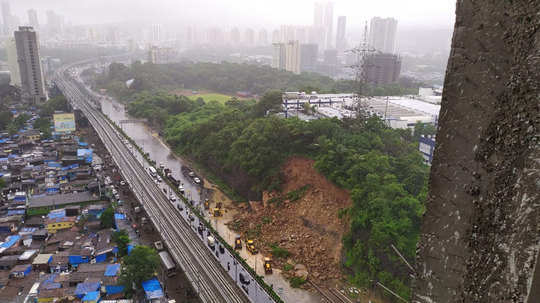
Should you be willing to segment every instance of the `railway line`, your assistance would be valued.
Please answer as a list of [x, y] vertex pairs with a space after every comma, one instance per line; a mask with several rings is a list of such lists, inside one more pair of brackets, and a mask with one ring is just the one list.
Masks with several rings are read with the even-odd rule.
[[333, 288], [327, 288], [319, 286], [316, 284], [310, 281], [308, 281], [309, 284], [319, 292], [325, 301], [325, 302], [332, 303], [353, 303], [353, 301], [346, 296], [337, 289]]
[[143, 165], [128, 148], [124, 143], [124, 138], [108, 120], [98, 111], [88, 103], [88, 97], [81, 91], [79, 86], [66, 79], [65, 73], [68, 68], [63, 68], [57, 73], [55, 82], [74, 106], [82, 111], [96, 131], [118, 166], [124, 178], [128, 181], [137, 197], [161, 235], [168, 248], [171, 255], [184, 271], [203, 302], [221, 302], [242, 303], [250, 301], [229, 275], [216, 260], [181, 215], [169, 201], [168, 197], [164, 195], [147, 173]]

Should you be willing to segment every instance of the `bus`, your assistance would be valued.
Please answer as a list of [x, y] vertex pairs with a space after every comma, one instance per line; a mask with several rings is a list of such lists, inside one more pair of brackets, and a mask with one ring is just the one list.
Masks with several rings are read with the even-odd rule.
[[151, 166], [148, 168], [150, 174], [152, 177], [156, 177], [157, 172], [155, 168]]
[[160, 251], [159, 254], [164, 269], [167, 276], [171, 277], [176, 275], [176, 265], [167, 251]]

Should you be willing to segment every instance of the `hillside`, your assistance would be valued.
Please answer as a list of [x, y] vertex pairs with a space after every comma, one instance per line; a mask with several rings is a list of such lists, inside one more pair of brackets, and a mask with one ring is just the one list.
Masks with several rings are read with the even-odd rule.
[[[298, 157], [293, 157], [286, 162], [281, 169], [284, 179], [281, 192], [264, 192], [263, 197], [263, 206], [252, 210], [244, 209], [229, 225], [247, 237], [255, 233], [260, 235], [257, 237], [258, 247], [263, 254], [268, 256], [272, 254], [272, 244], [290, 252], [290, 256], [285, 258], [274, 258], [275, 267], [282, 269], [287, 262], [292, 265], [302, 264], [307, 267], [310, 280], [320, 282], [341, 277], [342, 238], [348, 229], [347, 225], [339, 217], [339, 212], [345, 208], [351, 207], [352, 203], [348, 191], [338, 188], [314, 169], [314, 160]], [[305, 191], [295, 202], [294, 194], [286, 195], [307, 186]]]

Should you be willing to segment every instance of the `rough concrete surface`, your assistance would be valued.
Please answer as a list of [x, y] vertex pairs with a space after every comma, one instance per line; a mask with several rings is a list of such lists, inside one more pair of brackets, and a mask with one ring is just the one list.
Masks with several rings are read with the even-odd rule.
[[430, 180], [430, 189], [416, 261], [417, 276], [413, 285], [413, 302], [540, 302], [540, 265], [536, 265], [539, 260], [540, 225], [540, 148], [539, 144], [540, 60], [540, 0], [463, 1], [458, 0], [454, 33], [446, 77], [435, 153]]

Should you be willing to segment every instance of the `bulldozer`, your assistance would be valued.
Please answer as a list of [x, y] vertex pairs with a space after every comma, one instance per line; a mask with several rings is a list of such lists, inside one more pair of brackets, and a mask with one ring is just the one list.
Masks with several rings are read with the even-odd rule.
[[219, 202], [215, 204], [217, 205], [216, 206], [213, 210], [213, 216], [215, 217], [219, 217], [223, 216], [223, 213], [222, 204], [223, 203]]
[[254, 244], [254, 240], [248, 240], [246, 245], [248, 250], [251, 254], [255, 255], [259, 252], [258, 251]]
[[234, 248], [235, 250], [242, 249], [242, 245], [241, 238], [240, 236], [236, 236], [235, 241]]
[[266, 274], [272, 274], [272, 266], [271, 262], [272, 262], [270, 258], [269, 257], [265, 257], [263, 261], [263, 265], [265, 273]]
[[213, 216], [215, 217], [219, 217], [223, 216], [222, 210], [219, 208], [214, 208], [213, 211]]

